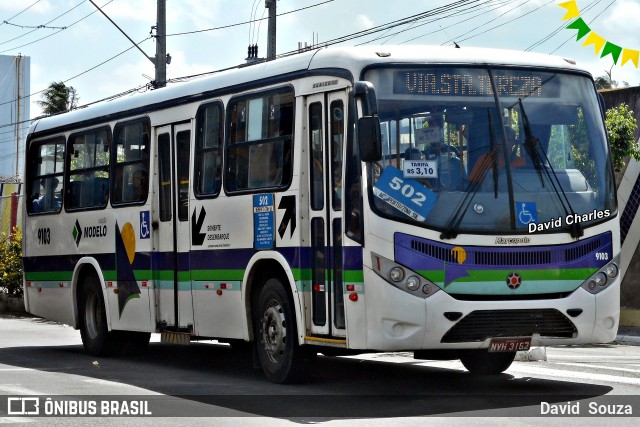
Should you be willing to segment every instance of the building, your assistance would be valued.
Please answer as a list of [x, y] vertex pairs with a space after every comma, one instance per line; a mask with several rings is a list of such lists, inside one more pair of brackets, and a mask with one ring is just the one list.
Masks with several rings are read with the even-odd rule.
[[0, 55], [0, 178], [20, 178], [23, 172], [23, 159], [26, 135], [29, 126], [30, 110], [30, 58], [25, 56], [10, 56]]
[[[620, 268], [623, 276], [621, 291], [621, 326], [640, 326], [640, 216], [637, 212], [640, 208], [640, 163], [633, 159], [629, 159], [624, 170], [617, 174], [617, 190], [621, 229], [621, 253]], [[623, 103], [627, 104], [634, 113], [636, 119], [640, 124], [640, 87], [631, 87], [627, 88], [601, 91], [607, 109], [616, 107]], [[640, 127], [634, 135], [636, 141], [640, 144]]]

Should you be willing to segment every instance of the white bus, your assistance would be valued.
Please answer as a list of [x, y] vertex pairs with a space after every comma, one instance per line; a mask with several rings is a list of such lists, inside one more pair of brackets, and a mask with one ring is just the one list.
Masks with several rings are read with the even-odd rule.
[[472, 373], [495, 374], [508, 369], [517, 351], [539, 346], [610, 342], [615, 337], [619, 318], [619, 228], [613, 170], [599, 99], [591, 76], [571, 60], [544, 55], [486, 49], [413, 46], [322, 49], [219, 73], [193, 81], [39, 120], [32, 125], [28, 137], [24, 231], [25, 304], [28, 312], [79, 328], [86, 351], [94, 356], [144, 348], [153, 332], [177, 343], [206, 337], [242, 347], [250, 344], [267, 377], [276, 383], [300, 379], [317, 353], [336, 355], [367, 351], [413, 351], [417, 359], [459, 359]]

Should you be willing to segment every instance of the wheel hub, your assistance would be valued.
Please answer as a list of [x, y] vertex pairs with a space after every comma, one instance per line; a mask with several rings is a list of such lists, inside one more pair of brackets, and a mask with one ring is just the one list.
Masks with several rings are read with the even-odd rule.
[[286, 327], [284, 313], [282, 308], [279, 304], [275, 303], [265, 310], [262, 320], [262, 332], [263, 344], [266, 354], [273, 363], [280, 363], [284, 356], [286, 344]]

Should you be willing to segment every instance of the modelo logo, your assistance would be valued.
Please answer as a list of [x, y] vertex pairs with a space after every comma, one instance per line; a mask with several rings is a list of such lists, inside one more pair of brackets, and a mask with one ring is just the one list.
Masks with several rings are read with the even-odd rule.
[[83, 229], [85, 239], [86, 238], [99, 237], [105, 237], [107, 234], [107, 228], [106, 224], [101, 226], [94, 226], [84, 227], [84, 231]]
[[105, 237], [107, 234], [107, 230], [106, 219], [100, 219], [99, 222], [101, 225], [92, 226], [88, 226], [82, 227], [77, 219], [74, 226], [72, 231], [72, 235], [77, 246], [78, 246], [82, 238], [86, 238]]

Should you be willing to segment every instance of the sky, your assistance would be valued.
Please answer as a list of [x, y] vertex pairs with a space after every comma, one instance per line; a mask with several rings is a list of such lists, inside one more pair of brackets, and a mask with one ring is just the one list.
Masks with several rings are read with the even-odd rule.
[[[564, 28], [576, 18], [562, 20], [569, 10], [559, 6], [564, 0], [312, 0], [277, 0], [277, 54], [297, 50], [298, 42], [323, 45], [337, 38], [362, 32], [428, 11], [435, 12], [428, 18], [345, 41], [337, 45], [385, 44], [452, 45], [454, 40], [462, 47], [490, 47], [532, 51], [572, 58], [585, 67], [596, 77], [610, 71], [614, 80], [634, 86], [640, 85], [640, 71], [630, 59], [623, 67], [621, 55], [615, 65], [612, 54], [600, 58], [593, 45], [582, 46], [587, 36], [576, 42], [577, 30]], [[0, 55], [24, 55], [30, 57], [31, 118], [39, 116], [42, 111], [35, 101], [41, 100], [41, 92], [53, 81], [61, 81], [77, 90], [80, 106], [135, 88], [144, 89], [154, 75], [154, 65], [88, 0], [0, 0]], [[248, 44], [258, 44], [260, 57], [267, 56], [267, 16], [264, 0], [167, 0], [167, 50], [172, 59], [166, 71], [169, 79], [203, 73], [244, 63]], [[600, 39], [630, 51], [640, 49], [640, 0], [575, 0], [576, 12]], [[149, 37], [156, 20], [156, 0], [93, 0], [134, 42], [144, 41], [138, 46], [149, 56], [155, 56], [155, 41]], [[263, 21], [250, 23], [264, 17]]]

